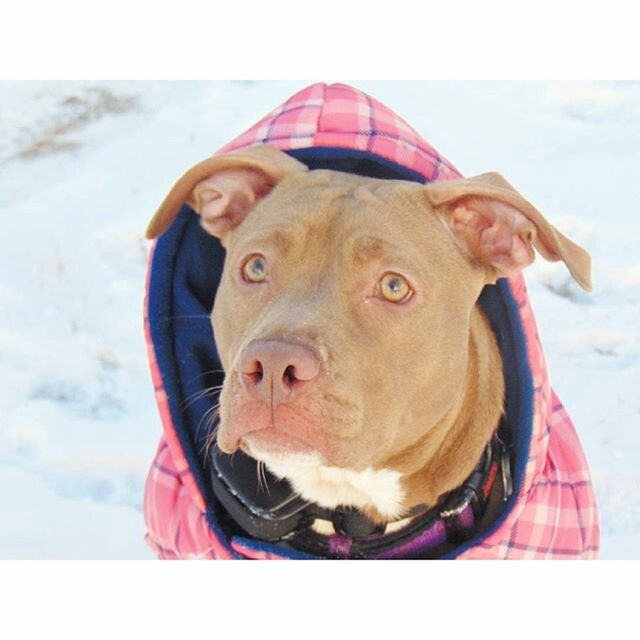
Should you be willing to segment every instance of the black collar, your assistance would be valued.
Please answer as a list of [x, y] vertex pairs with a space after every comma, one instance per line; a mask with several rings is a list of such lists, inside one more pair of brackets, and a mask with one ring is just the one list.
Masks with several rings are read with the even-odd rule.
[[[211, 457], [211, 482], [216, 497], [233, 522], [251, 537], [268, 542], [286, 544], [298, 550], [325, 557], [369, 558], [378, 557], [395, 557], [396, 551], [411, 548], [413, 554], [419, 548], [420, 554], [443, 543], [458, 544], [476, 534], [487, 507], [487, 503], [498, 476], [502, 478], [501, 493], [505, 502], [512, 492], [510, 448], [506, 444], [505, 428], [501, 424], [500, 435], [497, 430], [485, 448], [477, 466], [461, 486], [447, 494], [432, 509], [422, 504], [403, 515], [400, 522], [378, 525], [356, 509], [348, 508], [327, 509], [298, 497], [286, 480], [280, 480], [265, 470], [260, 481], [256, 461], [240, 451], [230, 456], [216, 449]], [[318, 520], [331, 522], [333, 534], [318, 533], [313, 525]]]

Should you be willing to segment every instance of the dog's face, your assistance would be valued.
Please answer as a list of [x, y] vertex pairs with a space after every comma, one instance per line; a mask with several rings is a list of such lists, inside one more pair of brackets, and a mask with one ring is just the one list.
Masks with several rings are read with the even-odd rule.
[[179, 181], [150, 227], [151, 235], [167, 225], [177, 205], [186, 198], [201, 215], [203, 227], [222, 240], [228, 254], [212, 315], [216, 343], [225, 370], [217, 443], [228, 454], [240, 448], [271, 466], [319, 465], [357, 472], [383, 468], [418, 441], [428, 429], [458, 410], [468, 371], [470, 319], [482, 287], [500, 276], [514, 274], [532, 261], [534, 244], [548, 259], [563, 259], [582, 284], [588, 288], [588, 267], [580, 250], [550, 225], [504, 181], [494, 174], [427, 187], [404, 181], [371, 179], [327, 170], [312, 171], [272, 148], [259, 147], [237, 155], [238, 160], [216, 159]]
[[[227, 257], [213, 312], [214, 334], [226, 374], [222, 395], [218, 446], [230, 453], [239, 447], [266, 462], [314, 455], [325, 465], [358, 470], [383, 466], [386, 459], [418, 439], [426, 426], [434, 424], [456, 403], [465, 375], [470, 312], [484, 283], [485, 270], [466, 261], [443, 222], [425, 207], [422, 187], [405, 182], [368, 179], [330, 171], [299, 172], [282, 180], [250, 213], [226, 240]], [[416, 233], [416, 220], [421, 220], [421, 233]]]

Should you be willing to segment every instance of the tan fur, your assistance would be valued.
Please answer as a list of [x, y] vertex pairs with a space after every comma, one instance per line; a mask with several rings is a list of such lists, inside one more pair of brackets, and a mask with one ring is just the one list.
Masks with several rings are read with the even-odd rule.
[[[367, 500], [353, 497], [350, 502], [378, 521], [392, 520], [419, 503], [434, 504], [440, 495], [458, 486], [475, 466], [503, 411], [504, 387], [501, 356], [490, 326], [476, 302], [485, 284], [495, 281], [507, 255], [510, 268], [522, 269], [534, 254], [520, 243], [539, 242], [550, 259], [564, 259], [583, 284], [589, 284], [588, 254], [565, 238], [505, 182], [492, 176], [488, 183], [465, 181], [427, 186], [403, 181], [366, 178], [332, 171], [310, 171], [288, 158], [270, 172], [264, 151], [260, 151], [260, 174], [273, 176], [274, 188], [245, 211], [239, 221], [237, 211], [220, 226], [227, 257], [212, 316], [217, 346], [227, 376], [221, 395], [221, 420], [217, 436], [220, 449], [230, 452], [239, 446], [281, 471], [297, 456], [310, 456], [315, 462], [316, 484], [297, 481], [309, 499], [328, 499], [326, 480], [319, 467], [346, 471], [331, 475], [332, 480], [343, 478], [342, 493], [347, 496], [355, 474], [386, 470], [400, 474], [397, 510], [376, 509], [376, 495]], [[303, 343], [320, 355], [322, 365], [319, 377], [288, 403], [269, 408], [247, 396], [239, 380], [238, 359], [252, 340], [279, 340]], [[501, 229], [515, 228], [513, 257], [502, 253], [503, 239], [484, 254], [472, 242], [488, 247], [482, 224], [477, 229], [459, 228], [469, 216], [458, 208], [459, 199], [473, 194], [502, 202], [504, 208], [492, 207]], [[377, 283], [385, 272], [401, 273], [415, 290], [406, 304], [393, 304], [381, 298]], [[257, 251], [267, 257], [269, 281], [260, 285], [244, 282], [240, 276], [243, 259]], [[181, 199], [170, 195], [154, 223], [166, 227]], [[509, 223], [515, 210], [529, 222]], [[249, 423], [254, 430], [243, 433]]]

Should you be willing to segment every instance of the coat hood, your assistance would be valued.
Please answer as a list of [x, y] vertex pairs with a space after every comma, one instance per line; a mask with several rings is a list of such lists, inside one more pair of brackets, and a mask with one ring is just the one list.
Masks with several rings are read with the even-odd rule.
[[[232, 533], [224, 524], [225, 514], [213, 495], [205, 468], [206, 417], [212, 412], [215, 400], [200, 393], [206, 388], [221, 384], [223, 376], [209, 319], [224, 260], [224, 251], [216, 239], [203, 232], [193, 211], [185, 204], [171, 226], [154, 244], [150, 258], [145, 301], [145, 330], [154, 389], [164, 431], [146, 483], [144, 505], [148, 542], [160, 557], [260, 558], [309, 557], [278, 546]], [[506, 381], [506, 415], [514, 440], [513, 494], [490, 529], [457, 547], [447, 558], [588, 558], [597, 556], [599, 540], [596, 505], [585, 457], [568, 414], [550, 387], [546, 365], [524, 279], [521, 274], [485, 287], [479, 301], [491, 323], [501, 349]], [[379, 178], [401, 179], [425, 183], [462, 177], [455, 167], [401, 118], [372, 97], [348, 85], [316, 83], [300, 91], [217, 152], [215, 156], [266, 142], [314, 169], [325, 168]]]

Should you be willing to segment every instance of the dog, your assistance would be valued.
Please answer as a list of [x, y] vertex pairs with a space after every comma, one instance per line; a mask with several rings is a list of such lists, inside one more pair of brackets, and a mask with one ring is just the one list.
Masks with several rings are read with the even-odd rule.
[[290, 483], [300, 496], [325, 508], [354, 507], [379, 525], [397, 520], [419, 505], [435, 506], [441, 496], [461, 485], [472, 471], [498, 424], [504, 407], [504, 379], [499, 349], [488, 321], [477, 302], [484, 286], [518, 273], [534, 260], [534, 247], [544, 258], [564, 261], [576, 282], [590, 290], [589, 254], [559, 232], [497, 172], [425, 186], [405, 181], [368, 178], [330, 170], [313, 170], [267, 144], [203, 161], [177, 185], [149, 225], [148, 236], [162, 234], [184, 199], [200, 217], [202, 229], [219, 239], [226, 250], [225, 266], [212, 314], [214, 333], [226, 375], [221, 395], [217, 446], [228, 455], [241, 450]]
[[372, 97], [348, 85], [316, 83], [298, 92], [215, 154], [188, 170], [175, 184], [149, 224], [147, 237], [156, 238], [150, 263], [145, 324], [152, 376], [164, 431], [145, 489], [144, 509], [150, 545], [161, 558], [597, 558], [599, 533], [596, 506], [586, 460], [570, 418], [549, 384], [545, 361], [522, 274], [537, 252], [545, 259], [564, 262], [575, 281], [587, 291], [591, 288], [589, 255], [555, 228], [497, 172], [465, 178], [405, 121]]

